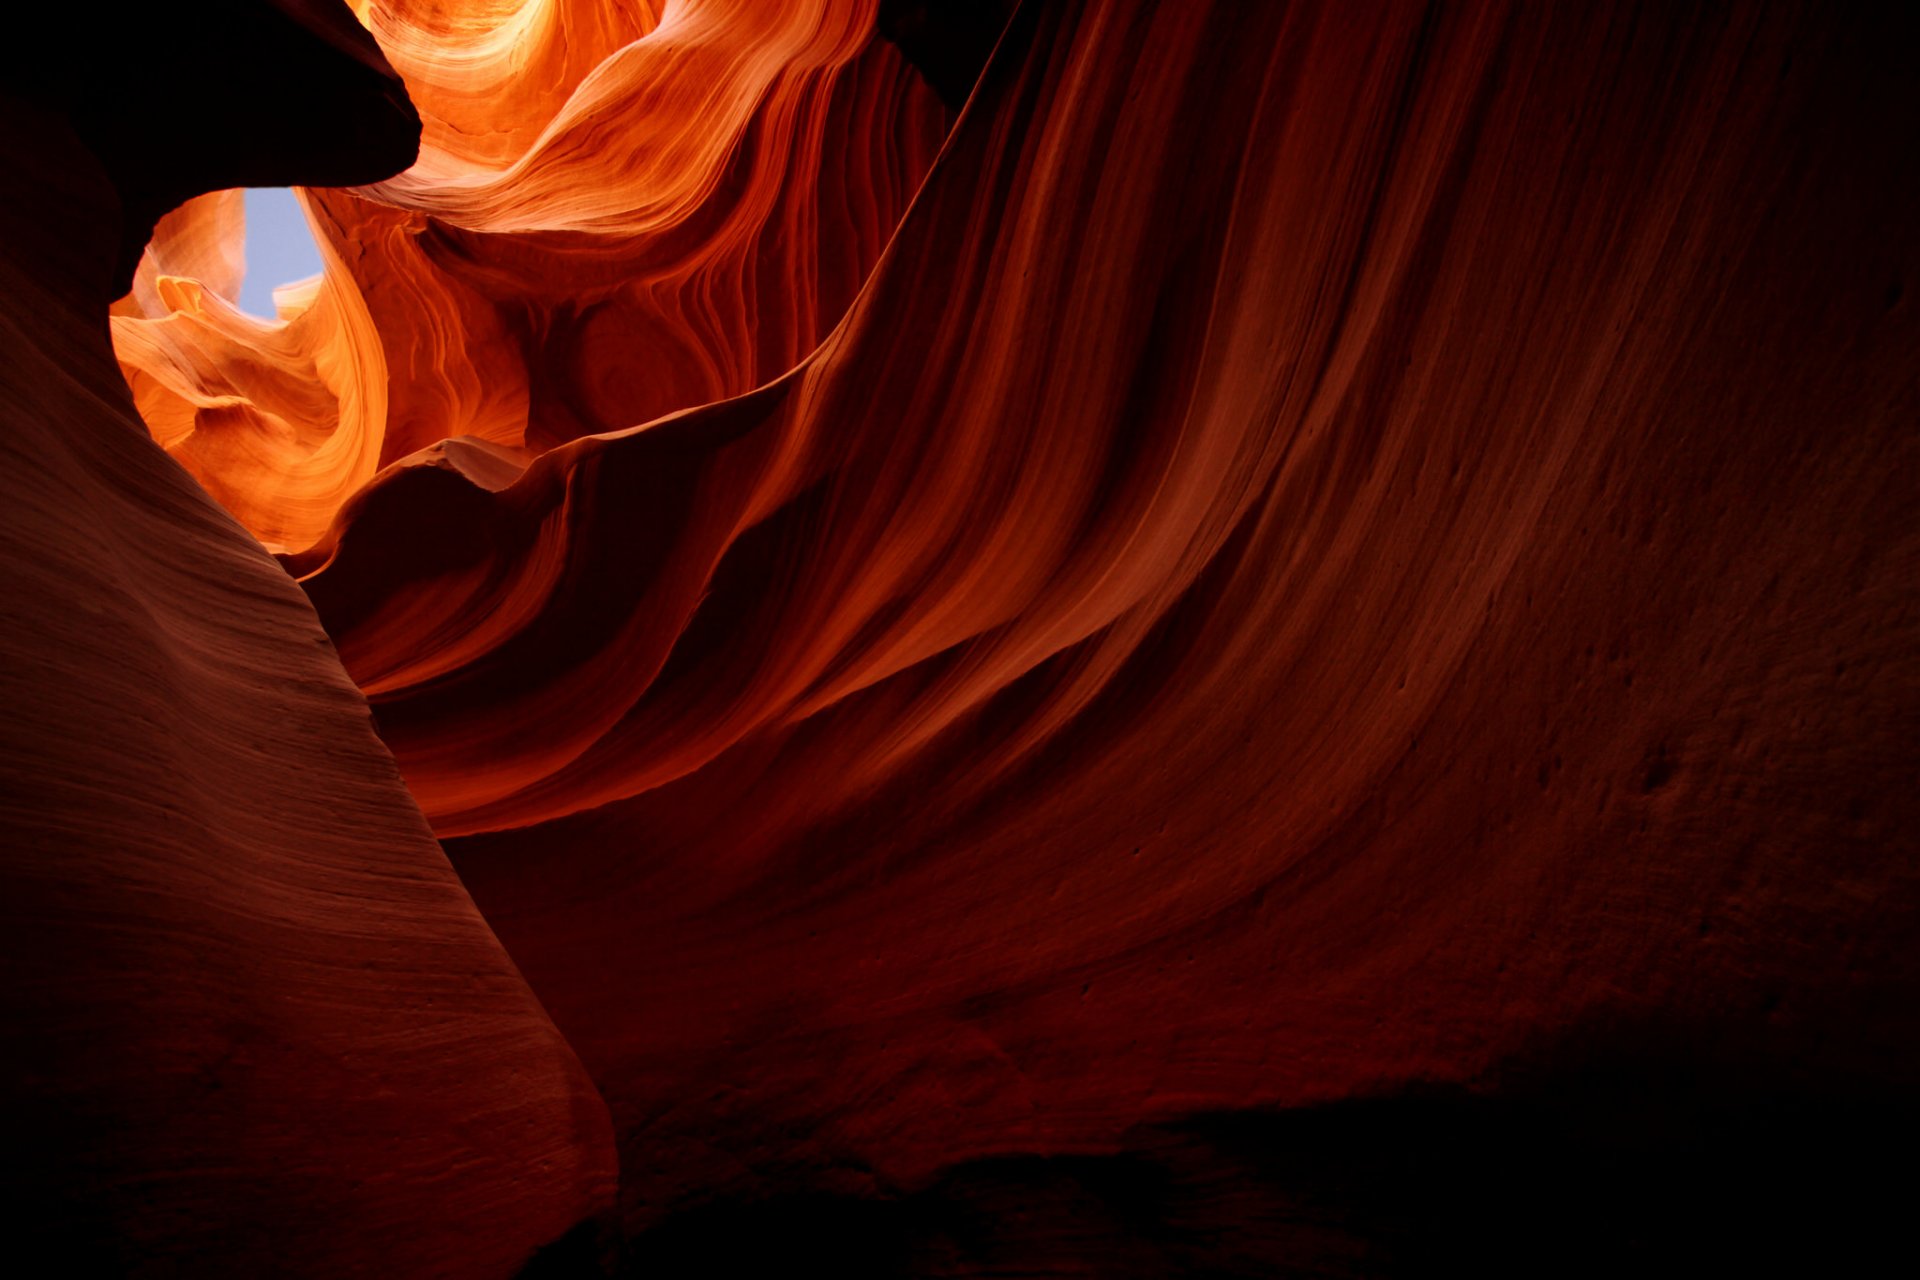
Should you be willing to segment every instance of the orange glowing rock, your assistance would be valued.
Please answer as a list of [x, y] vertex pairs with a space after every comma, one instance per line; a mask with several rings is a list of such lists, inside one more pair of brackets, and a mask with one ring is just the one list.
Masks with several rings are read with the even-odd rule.
[[[238, 198], [206, 194], [162, 218], [110, 325], [149, 443], [118, 400], [48, 411], [7, 476], [27, 616], [8, 641], [58, 678], [15, 681], [40, 779], [106, 777], [122, 836], [176, 811], [267, 870], [208, 890], [262, 976], [215, 993], [294, 990], [287, 1080], [359, 1041], [325, 1010], [337, 982], [404, 1099], [458, 1086], [424, 1128], [323, 1147], [328, 1169], [390, 1152], [412, 1206], [493, 1270], [608, 1203], [607, 1116], [622, 1155], [618, 1209], [634, 1273], [765, 1274], [795, 1236], [847, 1274], [1525, 1273], [1554, 1247], [1616, 1272], [1772, 1260], [1776, 1225], [1806, 1210], [1816, 1253], [1871, 1238], [1826, 1223], [1872, 1190], [1835, 1174], [1848, 1135], [1920, 1132], [1892, 1100], [1913, 1096], [1920, 913], [1915, 455], [1920, 116], [1904, 65], [1914, 19], [1805, 3], [1711, 13], [1588, 6], [1000, 0], [357, 0], [421, 116], [420, 158], [302, 193], [327, 266], [265, 322], [238, 312]], [[71, 841], [118, 886], [198, 866], [169, 836]], [[440, 1197], [418, 1186], [469, 1113], [506, 1153]], [[416, 1040], [394, 991], [481, 972]], [[1694, 1254], [1648, 1246], [1646, 1186], [1698, 1227]], [[163, 939], [210, 927], [174, 898], [124, 910]], [[531, 1157], [561, 1171], [515, 1216], [501, 1185]], [[49, 355], [22, 384], [107, 382], [101, 351], [76, 374]], [[48, 943], [82, 976], [94, 973], [59, 915]], [[57, 830], [85, 806], [63, 791], [29, 821]], [[273, 550], [283, 575], [159, 451]], [[74, 1056], [129, 1114], [124, 1075]], [[1468, 1119], [1431, 1124], [1436, 1093]]]
[[661, 25], [647, 7], [532, 2], [514, 7], [382, 6], [362, 10], [421, 106], [426, 130], [419, 164], [398, 178], [359, 191], [304, 194], [327, 267], [317, 288], [283, 298], [279, 323], [261, 323], [229, 305], [239, 220], [212, 196], [169, 216], [113, 322], [116, 350], [154, 436], [272, 550], [299, 551], [317, 541], [342, 503], [385, 465], [447, 437], [471, 436], [529, 457], [554, 444], [742, 392], [793, 367], [837, 320], [886, 241], [945, 133], [949, 114], [893, 49], [873, 35], [873, 0], [810, 4], [703, 3], [678, 6]]

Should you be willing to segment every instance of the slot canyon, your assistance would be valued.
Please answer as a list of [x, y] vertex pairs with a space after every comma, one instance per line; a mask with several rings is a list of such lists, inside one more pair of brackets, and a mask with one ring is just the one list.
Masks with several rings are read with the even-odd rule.
[[[403, 1277], [1864, 1275], [1907, 1253], [1920, 1100], [1920, 12], [1894, 5], [1337, 0], [207, 0], [24, 12], [0, 61], [0, 955], [4, 960], [4, 1205], [17, 1276]], [[322, 266], [245, 311], [247, 188], [294, 188]]]

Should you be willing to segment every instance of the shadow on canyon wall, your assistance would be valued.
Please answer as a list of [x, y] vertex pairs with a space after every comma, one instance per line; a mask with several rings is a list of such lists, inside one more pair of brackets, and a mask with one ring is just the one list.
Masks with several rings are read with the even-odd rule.
[[[1903, 1252], [1906, 1190], [1898, 1173], [1920, 1130], [1911, 1099], [1759, 1065], [1751, 1049], [1697, 1028], [1593, 1026], [1502, 1072], [1482, 1089], [1438, 1088], [1296, 1110], [1212, 1112], [1130, 1131], [1112, 1153], [1068, 1156], [1011, 1155], [961, 1163], [930, 1184], [884, 1200], [816, 1192], [685, 1207], [627, 1245], [616, 1272], [624, 1278], [775, 1274], [799, 1268], [850, 1278], [988, 1276], [1569, 1276], [1863, 1273]], [[541, 1254], [523, 1277], [600, 1275], [605, 1236], [586, 1225]]]

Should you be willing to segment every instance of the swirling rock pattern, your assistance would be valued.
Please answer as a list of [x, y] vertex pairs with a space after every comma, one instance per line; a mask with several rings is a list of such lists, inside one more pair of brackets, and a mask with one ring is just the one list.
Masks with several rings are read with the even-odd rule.
[[794, 367], [837, 321], [881, 250], [944, 135], [951, 115], [891, 46], [875, 37], [872, 0], [774, 6], [707, 1], [656, 14], [646, 6], [536, 1], [515, 6], [392, 5], [362, 10], [424, 107], [422, 158], [404, 175], [365, 190], [305, 193], [327, 268], [317, 286], [281, 294], [277, 323], [245, 316], [216, 284], [196, 288], [197, 254], [217, 235], [230, 255], [242, 227], [198, 214], [193, 235], [163, 226], [114, 325], [116, 350], [158, 440], [272, 550], [297, 551], [316, 543], [343, 502], [383, 467], [449, 437], [473, 437], [526, 460], [556, 444], [744, 392]]
[[420, 163], [374, 186], [306, 195], [328, 253], [322, 280], [284, 293], [277, 327], [234, 313], [233, 199], [210, 196], [165, 219], [113, 322], [117, 355], [155, 436], [296, 574], [459, 876], [606, 1099], [620, 1153], [619, 1214], [635, 1274], [763, 1268], [812, 1250], [850, 1274], [1426, 1274], [1642, 1267], [1833, 1263], [1890, 1228], [1859, 1153], [1912, 1132], [1917, 714], [1914, 268], [1920, 111], [1898, 61], [1912, 21], [1803, 4], [1702, 14], [1589, 7], [1053, 0], [1020, 5], [973, 83], [983, 5], [477, 3], [356, 5], [420, 107]]

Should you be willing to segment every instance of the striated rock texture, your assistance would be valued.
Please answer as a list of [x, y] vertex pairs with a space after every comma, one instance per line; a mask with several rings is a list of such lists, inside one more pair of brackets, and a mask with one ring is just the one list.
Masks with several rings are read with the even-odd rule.
[[[115, 352], [153, 436], [297, 576], [462, 882], [599, 1088], [619, 1147], [620, 1267], [634, 1274], [765, 1274], [806, 1260], [835, 1274], [1596, 1274], [1860, 1265], [1896, 1237], [1900, 1198], [1876, 1173], [1915, 1137], [1920, 688], [1916, 270], [1920, 135], [1910, 18], [1807, 4], [1722, 9], [1060, 0], [1011, 4], [423, 2], [357, 4], [421, 114], [419, 163], [370, 187], [305, 193], [328, 269], [280, 295], [279, 324], [238, 314], [235, 197], [211, 194], [166, 216], [112, 318]], [[227, 789], [237, 799], [338, 784], [306, 766]], [[266, 588], [205, 589], [251, 620]], [[591, 1142], [549, 1132], [586, 1181]], [[604, 1262], [585, 1235], [550, 1267]]]
[[327, 269], [319, 283], [281, 294], [278, 326], [236, 310], [237, 277], [200, 274], [200, 255], [236, 251], [241, 228], [211, 196], [172, 215], [149, 250], [134, 292], [115, 307], [114, 344], [155, 437], [272, 550], [303, 550], [318, 540], [341, 505], [382, 467], [449, 437], [468, 437], [519, 466], [556, 444], [745, 392], [793, 368], [836, 323], [883, 247], [944, 136], [951, 114], [874, 28], [873, 0], [768, 5], [751, 0], [678, 5], [663, 15], [646, 5], [543, 1], [516, 5], [387, 4], [364, 12], [423, 108], [421, 160], [402, 176], [359, 192], [305, 193]]
[[[14, 79], [0, 107], [8, 198], [0, 220], [0, 666], [0, 956], [4, 956], [4, 1192], [8, 1237], [28, 1275], [507, 1275], [610, 1203], [614, 1170], [605, 1105], [447, 864], [305, 598], [274, 561], [148, 438], [115, 367], [105, 324], [125, 217], [152, 198], [141, 167], [115, 167], [73, 127], [63, 104]], [[232, 46], [214, 21], [143, 52], [342, 62], [297, 100], [257, 109], [252, 126], [295, 144], [271, 159], [287, 173], [371, 180], [411, 147], [417, 125], [389, 111], [374, 134], [329, 135], [318, 123], [368, 114], [359, 68], [384, 64], [361, 35], [352, 61], [328, 51], [325, 5], [250, 6], [246, 33], [272, 28], [273, 43]], [[221, 168], [226, 120], [180, 101], [165, 145], [182, 170], [227, 183], [258, 170]], [[234, 268], [186, 234], [182, 252], [218, 289]], [[64, 82], [62, 89], [94, 104], [93, 128], [118, 128], [97, 108], [118, 86]], [[209, 219], [233, 215], [231, 201], [195, 205]], [[377, 104], [403, 100], [388, 72]]]

